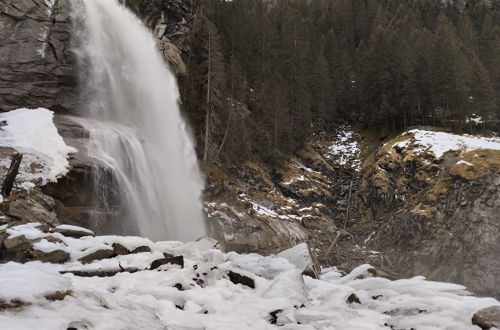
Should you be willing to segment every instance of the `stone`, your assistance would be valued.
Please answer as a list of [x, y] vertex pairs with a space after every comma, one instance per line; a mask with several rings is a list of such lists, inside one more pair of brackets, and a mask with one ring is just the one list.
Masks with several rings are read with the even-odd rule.
[[53, 211], [53, 201], [45, 200], [50, 196], [42, 196], [43, 194], [37, 189], [33, 189], [31, 192], [22, 198], [18, 198], [14, 200], [9, 201], [8, 208], [4, 213], [8, 216], [17, 219], [21, 219], [27, 222], [40, 222], [43, 218], [43, 223], [54, 225], [58, 224], [58, 220]]
[[96, 251], [84, 256], [77, 260], [84, 264], [87, 264], [97, 260], [108, 259], [106, 258], [111, 258], [115, 255], [114, 254], [112, 249], [100, 249]]
[[485, 330], [493, 328], [500, 328], [500, 306], [493, 306], [488, 308], [483, 309], [475, 313], [472, 318], [472, 324], [478, 326], [482, 329]]
[[70, 259], [70, 254], [65, 251], [59, 249], [47, 253], [42, 251], [37, 250], [33, 250], [31, 253], [34, 260], [38, 260], [42, 262], [51, 263], [56, 263], [60, 264], [64, 263]]
[[176, 75], [181, 76], [185, 76], [187, 73], [187, 67], [181, 56], [181, 51], [175, 45], [168, 41], [160, 40], [157, 43], [160, 51], [163, 56], [167, 59], [169, 63], [171, 68]]
[[146, 246], [140, 246], [138, 247], [137, 247], [130, 252], [133, 253], [140, 253], [151, 252], [151, 251], [150, 247]]
[[33, 246], [33, 244], [31, 240], [27, 239], [24, 235], [20, 235], [20, 236], [6, 238], [3, 242], [3, 245], [7, 251], [18, 251], [31, 249]]
[[231, 271], [228, 271], [228, 276], [231, 282], [235, 284], [240, 284], [249, 287], [253, 289], [255, 288], [255, 284], [254, 280], [247, 276]]
[[153, 270], [163, 265], [168, 264], [174, 264], [179, 265], [182, 269], [184, 266], [184, 261], [183, 256], [173, 256], [166, 254], [164, 258], [159, 259], [155, 260], [151, 263], [150, 270]]
[[131, 251], [127, 248], [121, 244], [119, 243], [115, 243], [111, 246], [113, 247], [113, 251], [114, 255], [118, 256], [119, 255], [127, 255], [131, 253]]
[[355, 303], [360, 304], [361, 304], [361, 302], [359, 298], [358, 298], [356, 294], [352, 293], [354, 294], [349, 295], [349, 297], [348, 297], [346, 302], [349, 304]]

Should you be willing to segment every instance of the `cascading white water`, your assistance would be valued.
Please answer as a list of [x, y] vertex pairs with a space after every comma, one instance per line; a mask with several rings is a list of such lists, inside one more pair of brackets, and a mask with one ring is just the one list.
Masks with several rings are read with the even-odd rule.
[[82, 62], [82, 72], [86, 72], [85, 87], [88, 103], [84, 116], [91, 119], [80, 121], [90, 132], [89, 154], [113, 171], [119, 186], [124, 214], [129, 223], [125, 228], [137, 227], [140, 235], [156, 240], [174, 239], [179, 240], [193, 240], [206, 234], [205, 221], [202, 212], [200, 196], [203, 185], [192, 141], [178, 109], [178, 90], [175, 78], [158, 52], [150, 31], [129, 11], [116, 0], [74, 0], [73, 4], [75, 15], [85, 28], [79, 39], [79, 55]]

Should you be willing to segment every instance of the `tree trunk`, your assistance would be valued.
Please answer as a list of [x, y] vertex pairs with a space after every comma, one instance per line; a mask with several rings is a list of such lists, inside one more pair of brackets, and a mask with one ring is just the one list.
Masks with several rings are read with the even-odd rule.
[[211, 71], [211, 38], [210, 33], [209, 31], [208, 46], [208, 62], [207, 85], [207, 90], [206, 101], [207, 105], [206, 110], [205, 135], [204, 151], [203, 158], [204, 163], [207, 163], [208, 155], [209, 138], [209, 134], [210, 108], [210, 85], [211, 81], [210, 77]]
[[13, 154], [11, 164], [3, 182], [2, 186], [1, 191], [2, 196], [5, 198], [9, 196], [12, 190], [15, 180], [16, 177], [19, 171], [19, 167], [22, 160], [23, 155], [18, 153], [14, 153], [16, 154]]

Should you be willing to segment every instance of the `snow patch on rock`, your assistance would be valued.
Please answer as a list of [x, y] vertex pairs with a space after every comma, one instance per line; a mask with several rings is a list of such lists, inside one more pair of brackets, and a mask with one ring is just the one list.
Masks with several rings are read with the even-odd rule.
[[[31, 109], [23, 108], [0, 114], [0, 121], [7, 123], [0, 128], [0, 147], [10, 147], [23, 154], [23, 158], [18, 176], [18, 180], [22, 181], [21, 185], [28, 188], [33, 186], [32, 182], [36, 182], [40, 180], [42, 184], [55, 181], [61, 176], [67, 173], [69, 166], [68, 159], [68, 154], [78, 152], [75, 148], [70, 147], [66, 145], [63, 139], [59, 134], [53, 122], [53, 112], [45, 108]], [[0, 161], [0, 165], [8, 168], [10, 161], [9, 159], [4, 159]]]
[[403, 134], [411, 134], [414, 136], [409, 139], [395, 143], [392, 147], [407, 148], [411, 143], [418, 147], [414, 151], [418, 153], [427, 151], [432, 152], [438, 158], [442, 157], [448, 151], [456, 150], [466, 152], [478, 149], [485, 149], [500, 150], [500, 138], [496, 137], [491, 138], [466, 135], [460, 135], [442, 132], [429, 131], [427, 130], [413, 129]]

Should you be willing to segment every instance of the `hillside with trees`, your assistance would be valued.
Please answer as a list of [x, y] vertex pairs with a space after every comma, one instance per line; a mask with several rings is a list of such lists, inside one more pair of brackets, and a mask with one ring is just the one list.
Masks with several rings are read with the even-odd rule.
[[500, 99], [500, 3], [496, 1], [467, 0], [466, 4], [431, 0], [335, 0], [300, 1], [294, 0], [266, 1], [262, 0], [206, 1], [193, 1], [192, 8], [196, 18], [190, 40], [191, 51], [188, 61], [188, 75], [180, 83], [184, 107], [196, 133], [201, 157], [208, 163], [257, 158], [272, 162], [299, 147], [312, 134], [331, 129], [344, 121], [376, 130], [385, 136], [419, 125], [441, 126], [460, 132], [471, 132], [470, 118], [481, 118], [484, 125], [494, 129], [498, 127]]

